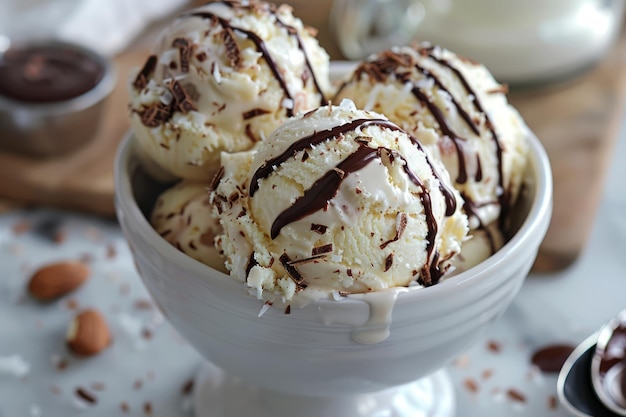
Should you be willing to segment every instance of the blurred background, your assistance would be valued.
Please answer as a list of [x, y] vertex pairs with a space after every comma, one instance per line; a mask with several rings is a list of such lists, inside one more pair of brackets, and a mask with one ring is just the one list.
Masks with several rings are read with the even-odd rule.
[[[323, 0], [316, 1], [290, 0], [296, 15], [318, 30], [320, 42], [334, 59], [360, 59], [373, 52], [417, 39], [431, 41], [483, 63], [504, 83], [533, 83], [571, 75], [601, 59], [618, 37], [622, 23], [624, 0], [529, 0], [522, 2], [510, 0]], [[0, 49], [8, 47], [8, 39], [19, 40], [46, 37], [52, 37], [79, 42], [108, 55], [119, 53], [135, 41], [145, 28], [183, 8], [198, 5], [205, 2], [186, 0], [113, 0], [105, 2], [94, 0], [1, 0], [0, 5]]]

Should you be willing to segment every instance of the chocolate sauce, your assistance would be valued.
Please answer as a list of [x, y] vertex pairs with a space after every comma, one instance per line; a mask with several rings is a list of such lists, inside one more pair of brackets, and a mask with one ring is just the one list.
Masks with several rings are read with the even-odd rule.
[[555, 344], [538, 348], [533, 354], [531, 358], [532, 364], [538, 367], [542, 372], [549, 373], [558, 373], [567, 359], [574, 350], [573, 346], [565, 344]]
[[476, 135], [481, 135], [478, 126], [474, 122], [469, 114], [463, 108], [452, 94], [441, 81], [437, 76], [427, 69], [423, 67], [418, 64], [414, 64], [415, 68], [419, 70], [423, 75], [432, 79], [435, 83], [439, 89], [447, 93], [455, 107], [467, 125]]
[[74, 98], [94, 88], [104, 76], [104, 67], [90, 56], [73, 48], [60, 44], [36, 45], [12, 48], [5, 52], [0, 61], [0, 95], [19, 101], [33, 103], [46, 103], [63, 101]]
[[[262, 54], [268, 66], [284, 92], [286, 98], [291, 100], [296, 103], [290, 91], [278, 65], [268, 50], [264, 41], [255, 33], [251, 31], [231, 25], [229, 21], [211, 12], [196, 12], [189, 15], [217, 21], [225, 30], [229, 29], [244, 35], [254, 43], [258, 52]], [[299, 48], [302, 52], [304, 56], [306, 66], [311, 75], [315, 87], [321, 98], [320, 105], [324, 104], [326, 99], [320, 87], [301, 39], [296, 28], [290, 26], [279, 20], [271, 7], [267, 9], [276, 17], [276, 24], [286, 29], [289, 35], [295, 37]], [[232, 8], [251, 8], [251, 5], [243, 5], [242, 3], [221, 1], [220, 3]], [[294, 115], [293, 108], [286, 108], [287, 117], [291, 117]]]
[[461, 184], [467, 182], [467, 171], [462, 144], [459, 142], [464, 140], [455, 134], [449, 126], [443, 113], [436, 104], [429, 99], [427, 95], [416, 86], [414, 86], [411, 91], [414, 96], [423, 104], [427, 107], [439, 125], [442, 133], [450, 138], [453, 142], [457, 151], [459, 169], [458, 175], [454, 182]]
[[503, 181], [504, 175], [503, 166], [502, 147], [500, 140], [488, 115], [484, 109], [478, 97], [470, 85], [468, 81], [463, 75], [460, 70], [450, 63], [450, 61], [436, 57], [434, 54], [430, 53], [428, 56], [440, 64], [448, 68], [454, 73], [461, 83], [472, 101], [476, 109], [485, 116], [488, 128], [496, 146], [496, 153], [498, 164], [498, 185], [502, 191], [499, 197], [499, 201], [501, 208], [499, 219], [500, 228], [504, 229], [505, 223], [511, 208], [510, 191], [504, 187]]

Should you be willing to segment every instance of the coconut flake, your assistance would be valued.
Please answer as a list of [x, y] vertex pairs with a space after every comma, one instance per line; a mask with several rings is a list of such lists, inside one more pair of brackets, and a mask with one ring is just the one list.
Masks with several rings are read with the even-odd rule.
[[146, 346], [145, 342], [143, 339], [143, 334], [144, 326], [141, 320], [136, 318], [131, 315], [124, 313], [120, 313], [118, 316], [118, 320], [120, 325], [125, 332], [131, 337], [134, 347], [138, 350], [143, 350]]
[[213, 73], [212, 74], [215, 80], [218, 84], [221, 84], [222, 78], [221, 79], [221, 74], [218, 63], [214, 63], [213, 69]]
[[287, 109], [293, 109], [295, 104], [293, 99], [288, 98], [284, 98], [281, 104], [282, 106], [283, 107]]
[[30, 369], [30, 364], [23, 359], [18, 355], [12, 355], [5, 357], [0, 357], [0, 375], [9, 375], [18, 378], [24, 377], [29, 373]]

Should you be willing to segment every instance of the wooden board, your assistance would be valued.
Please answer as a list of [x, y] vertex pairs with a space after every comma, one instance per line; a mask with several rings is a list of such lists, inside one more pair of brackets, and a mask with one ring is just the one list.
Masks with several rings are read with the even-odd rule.
[[[626, 34], [622, 34], [619, 42], [608, 57], [591, 71], [571, 82], [555, 87], [510, 95], [511, 100], [546, 147], [552, 163], [554, 178], [554, 212], [552, 222], [537, 259], [535, 272], [562, 270], [575, 260], [587, 241], [599, 202], [606, 173], [614, 143], [624, 119], [624, 104], [626, 100]], [[110, 216], [114, 216], [113, 195], [113, 160], [116, 147], [128, 128], [126, 82], [131, 67], [142, 64], [146, 53], [144, 48], [135, 46], [116, 58], [118, 84], [107, 104], [102, 128], [94, 141], [77, 153], [62, 158], [42, 161], [7, 153], [0, 153], [0, 195], [14, 201], [48, 205]], [[329, 37], [321, 36], [322, 44], [331, 51], [337, 49], [326, 43]]]
[[539, 253], [534, 270], [548, 272], [561, 270], [572, 264], [577, 258], [589, 237], [601, 196], [608, 166], [613, 162], [611, 156], [615, 142], [625, 121], [626, 85], [626, 31], [622, 31], [619, 41], [608, 56], [591, 71], [579, 78], [562, 85], [531, 92], [513, 93], [508, 97], [543, 143], [550, 158], [554, 180], [554, 209], [551, 223]]

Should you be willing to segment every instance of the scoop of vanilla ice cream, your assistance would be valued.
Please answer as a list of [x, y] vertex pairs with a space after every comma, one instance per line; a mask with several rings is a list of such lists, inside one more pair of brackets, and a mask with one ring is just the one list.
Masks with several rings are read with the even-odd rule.
[[499, 84], [485, 67], [437, 46], [423, 44], [396, 48], [373, 55], [363, 62], [340, 87], [335, 98], [336, 103], [345, 97], [352, 98], [358, 107], [383, 113], [392, 121], [417, 138], [428, 150], [433, 158], [441, 160], [448, 170], [454, 185], [464, 198], [465, 210], [469, 217], [471, 229], [481, 229], [495, 221], [503, 229], [509, 210], [518, 195], [526, 162], [528, 129], [519, 115], [507, 102], [505, 86]]
[[160, 194], [152, 211], [150, 220], [154, 229], [171, 244], [187, 255], [213, 268], [225, 272], [224, 262], [219, 250], [214, 243], [214, 239], [221, 231], [219, 220], [215, 217], [210, 200], [209, 184], [189, 181], [181, 181]]
[[287, 121], [253, 152], [232, 156], [223, 155], [224, 175], [212, 196], [224, 230], [218, 241], [226, 258], [226, 265], [232, 276], [246, 283], [252, 293], [265, 301], [294, 303], [344, 292], [361, 293], [402, 286], [436, 284], [447, 269], [450, 261], [459, 251], [468, 231], [467, 217], [461, 212], [462, 200], [452, 187], [444, 167], [430, 159], [419, 143], [382, 115], [357, 109], [351, 101], [346, 100], [339, 106], [326, 106]]
[[312, 30], [304, 26], [301, 20], [293, 16], [291, 8], [258, 1], [218, 1], [190, 11], [179, 17], [164, 31], [153, 53], [132, 78], [129, 86], [132, 130], [150, 157], [171, 173], [182, 178], [208, 181], [218, 168], [220, 151], [231, 152], [245, 150], [264, 138], [287, 118], [325, 103], [331, 89], [328, 73], [329, 57], [319, 45]]

